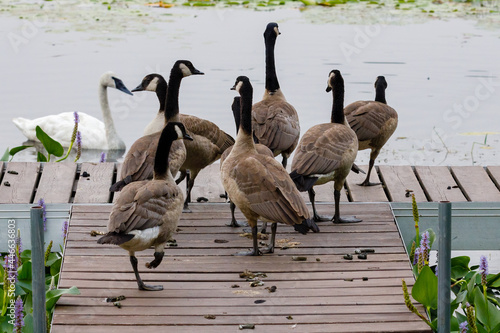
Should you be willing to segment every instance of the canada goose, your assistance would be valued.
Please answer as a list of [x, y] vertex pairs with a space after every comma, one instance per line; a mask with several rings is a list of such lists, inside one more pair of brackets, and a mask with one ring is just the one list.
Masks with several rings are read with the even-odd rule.
[[[240, 126], [240, 113], [241, 107], [240, 96], [235, 96], [232, 105], [232, 110], [235, 121], [236, 129], [237, 134]], [[234, 227], [240, 227], [245, 226], [245, 224], [239, 223], [236, 219], [234, 214], [236, 205], [230, 199], [231, 221], [227, 226]], [[272, 152], [267, 146], [260, 144], [255, 144], [255, 146], [257, 153], [269, 156], [274, 158], [274, 154]], [[232, 146], [225, 150], [221, 157], [220, 163], [221, 167], [224, 161], [232, 150], [233, 146]], [[261, 231], [263, 233], [265, 233], [266, 227], [267, 225], [265, 221]]]
[[276, 73], [274, 51], [277, 36], [280, 34], [277, 23], [272, 22], [268, 24], [264, 33], [266, 56], [266, 80], [263, 100], [253, 105], [252, 110], [252, 122], [255, 139], [260, 143], [265, 145], [271, 149], [275, 156], [281, 154], [283, 158], [282, 165], [286, 168], [288, 158], [297, 145], [300, 134], [300, 128], [298, 115], [294, 107], [287, 102], [280, 88]]
[[308, 191], [310, 200], [312, 204], [314, 221], [323, 221], [328, 219], [320, 217], [317, 213], [314, 202], [315, 194], [313, 186], [323, 184], [334, 180], [335, 214], [331, 220], [335, 223], [346, 222], [362, 222], [355, 218], [341, 218], [339, 208], [340, 192], [356, 157], [358, 146], [356, 134], [347, 124], [343, 113], [344, 91], [344, 82], [339, 70], [333, 70], [329, 73], [327, 92], [332, 91], [333, 97], [333, 103], [330, 123], [326, 123], [313, 126], [303, 135], [293, 159], [291, 177], [300, 191]]
[[306, 205], [300, 194], [284, 168], [274, 158], [257, 153], [252, 136], [252, 123], [251, 118], [253, 89], [248, 77], [239, 76], [233, 88], [241, 95], [241, 121], [235, 144], [221, 167], [221, 178], [224, 188], [231, 199], [243, 213], [252, 229], [253, 249], [249, 252], [238, 253], [238, 255], [261, 255], [257, 241], [257, 219], [272, 222], [272, 233], [269, 245], [265, 252], [273, 254], [277, 226], [277, 222], [293, 225], [296, 230], [304, 234], [309, 230], [318, 231], [317, 227], [308, 220], [310, 215]]
[[[120, 176], [121, 180], [117, 182], [110, 187], [110, 191], [120, 191], [126, 184], [135, 181], [153, 178], [153, 166], [157, 149], [158, 139], [161, 133], [160, 131], [152, 134], [144, 136], [135, 141], [127, 153], [123, 162]], [[203, 75], [203, 73], [196, 69], [189, 60], [177, 60], [172, 68], [170, 75], [170, 82], [166, 99], [166, 103], [164, 115], [164, 123], [171, 121], [177, 122], [180, 120], [178, 98], [180, 86], [182, 78], [192, 75]], [[170, 171], [174, 177], [184, 162], [186, 155], [186, 149], [182, 140], [174, 142], [170, 151], [169, 160]], [[139, 91], [138, 87], [133, 90]]]
[[[193, 141], [184, 142], [186, 149], [186, 157], [184, 162], [180, 169], [180, 176], [176, 181], [178, 185], [189, 174], [186, 184], [186, 199], [183, 210], [188, 211], [188, 203], [191, 202], [191, 191], [194, 185], [194, 181], [201, 170], [219, 159], [221, 155], [226, 149], [234, 144], [234, 139], [230, 135], [223, 131], [215, 123], [191, 115], [179, 114], [180, 120], [185, 126], [189, 134], [193, 137]], [[167, 83], [161, 75], [157, 74], [149, 74], [143, 80], [141, 84], [132, 91], [155, 91], [160, 103], [160, 109], [154, 120], [147, 126], [146, 130], [151, 131], [161, 130], [158, 125], [163, 115], [165, 108], [165, 97], [167, 89]]]
[[164, 248], [166, 241], [170, 239], [176, 230], [181, 213], [184, 198], [181, 190], [175, 183], [168, 166], [168, 156], [172, 143], [176, 140], [185, 139], [192, 140], [181, 123], [175, 122], [169, 122], [165, 127], [160, 136], [154, 164], [154, 175], [153, 180], [146, 180], [135, 182], [126, 186], [113, 206], [108, 223], [108, 233], [98, 240], [98, 244], [113, 244], [118, 245], [129, 252], [131, 264], [135, 274], [139, 289], [154, 291], [163, 289], [162, 285], [145, 285], [140, 277], [137, 266], [138, 261], [134, 253], [155, 246], [154, 260], [146, 264], [146, 268], [156, 268], [162, 261], [164, 254]]
[[347, 121], [358, 137], [358, 150], [371, 149], [368, 172], [365, 180], [359, 185], [366, 186], [380, 185], [382, 183], [372, 183], [369, 181], [371, 172], [376, 159], [379, 154], [381, 149], [395, 131], [398, 123], [398, 114], [392, 107], [388, 106], [385, 97], [385, 90], [388, 86], [384, 76], [378, 76], [374, 84], [376, 92], [375, 101], [359, 101], [352, 103], [345, 107], [344, 111]]
[[[99, 99], [104, 123], [94, 117], [82, 112], [78, 112], [79, 118], [78, 130], [81, 132], [81, 149], [117, 150], [126, 150], [125, 144], [116, 131], [110, 109], [108, 100], [107, 89], [108, 87], [117, 89], [130, 95], [133, 95], [126, 87], [122, 81], [113, 73], [108, 71], [101, 76], [99, 82]], [[40, 126], [45, 132], [64, 147], [69, 147], [72, 137], [73, 129], [75, 124], [73, 112], [66, 112], [55, 115], [51, 115], [31, 120], [19, 117], [11, 120], [16, 126], [29, 140], [40, 142], [36, 136], [36, 126]]]

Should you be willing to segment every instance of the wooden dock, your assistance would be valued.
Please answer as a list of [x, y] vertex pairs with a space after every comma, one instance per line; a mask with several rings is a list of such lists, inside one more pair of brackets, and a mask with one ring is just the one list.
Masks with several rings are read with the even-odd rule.
[[[389, 204], [342, 203], [342, 214], [349, 215], [354, 214], [363, 219], [362, 223], [346, 225], [320, 224], [321, 233], [302, 235], [295, 232], [291, 226], [278, 225], [276, 253], [258, 257], [238, 257], [231, 254], [250, 248], [251, 240], [240, 235], [242, 231], [224, 226], [230, 219], [229, 204], [196, 204], [191, 205], [192, 213], [182, 215], [176, 239], [178, 246], [166, 248], [163, 263], [155, 270], [146, 270], [144, 263], [153, 259], [153, 249], [138, 254], [140, 275], [148, 283], [164, 285], [164, 291], [148, 292], [138, 290], [127, 252], [116, 246], [96, 244], [97, 238], [89, 235], [92, 230], [105, 231], [111, 205], [73, 205], [60, 283], [60, 287], [78, 286], [82, 294], [78, 296], [64, 296], [58, 301], [53, 322], [53, 332], [116, 332], [125, 333], [167, 331], [179, 333], [188, 332], [240, 332], [239, 325], [256, 325], [248, 332], [337, 332], [430, 332], [426, 324], [406, 309], [402, 293], [401, 279], [405, 279], [411, 287], [414, 281], [406, 253], [399, 235]], [[264, 273], [260, 278], [264, 285], [254, 287], [239, 274], [245, 271]], [[354, 252], [355, 248], [370, 248], [375, 250], [366, 260], [358, 259]], [[333, 204], [318, 204], [318, 212], [324, 214], [333, 213]], [[106, 297], [126, 296], [121, 302], [121, 308], [105, 301]], [[354, 260], [343, 260], [343, 254], [353, 253]], [[293, 261], [295, 256], [304, 257], [307, 261]], [[423, 307], [416, 304], [420, 312], [424, 313]]]
[[[383, 185], [370, 187], [362, 187], [356, 185], [364, 179], [365, 175], [351, 173], [348, 177], [342, 199], [346, 202], [410, 202], [412, 192], [418, 202], [435, 202], [442, 201], [463, 202], [467, 201], [488, 202], [500, 201], [500, 166], [455, 166], [451, 167], [441, 166], [382, 166], [376, 166], [376, 172], [372, 173], [372, 181], [380, 181]], [[109, 186], [115, 182], [120, 167], [119, 163], [66, 163], [0, 162], [0, 203], [36, 203], [42, 197], [46, 203], [112, 203], [115, 195], [109, 192]], [[224, 202], [220, 195], [224, 193], [219, 174], [219, 164], [215, 163], [203, 170], [199, 175], [193, 189], [192, 198], [204, 197], [210, 202]], [[332, 183], [317, 187], [317, 202], [333, 202]], [[367, 166], [361, 166], [365, 171]], [[304, 192], [304, 198], [309, 199]]]

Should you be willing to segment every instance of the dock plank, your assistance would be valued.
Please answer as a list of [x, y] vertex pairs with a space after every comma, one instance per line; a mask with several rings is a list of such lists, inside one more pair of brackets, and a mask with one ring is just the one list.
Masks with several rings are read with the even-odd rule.
[[[347, 178], [346, 182], [348, 191], [353, 202], [387, 202], [388, 199], [385, 193], [382, 185], [368, 186], [359, 186], [358, 184], [362, 183], [366, 177], [366, 174], [350, 172]], [[375, 168], [374, 168], [370, 177], [372, 182], [376, 183], [381, 182]], [[367, 173], [368, 166], [364, 165], [359, 167]]]
[[453, 178], [447, 166], [416, 166], [415, 169], [421, 181], [423, 187], [427, 193], [430, 201], [439, 202], [439, 201], [462, 202], [467, 200]]
[[451, 169], [459, 185], [465, 193], [468, 200], [472, 201], [493, 202], [500, 201], [500, 192], [493, 182], [491, 180], [485, 169], [481, 166], [453, 166]]
[[[110, 196], [109, 188], [111, 184], [115, 167], [114, 163], [106, 162], [104, 163], [82, 163], [81, 168], [80, 177], [77, 185], [77, 189], [74, 200], [74, 203], [105, 203], [109, 202]], [[83, 175], [86, 171], [90, 176], [85, 178]]]
[[33, 195], [40, 168], [40, 163], [26, 162], [8, 162], [5, 173], [0, 186], [0, 204], [6, 203], [10, 204], [25, 203], [31, 203], [31, 199]]
[[63, 163], [49, 162], [51, 163], [44, 163], [42, 172], [35, 197], [34, 202], [38, 202], [40, 198], [44, 199], [45, 203], [69, 203], [71, 196], [77, 168], [77, 163]]
[[[90, 332], [127, 332], [167, 330], [178, 332], [236, 332], [240, 324], [255, 323], [255, 332], [287, 332], [291, 329], [296, 332], [430, 332], [427, 326], [406, 309], [401, 291], [401, 278], [405, 279], [411, 288], [414, 281], [408, 260], [388, 204], [367, 204], [341, 203], [341, 210], [348, 215], [354, 213], [364, 219], [362, 223], [350, 225], [320, 224], [321, 232], [317, 234], [300, 235], [289, 226], [279, 225], [277, 239], [292, 245], [286, 249], [277, 247], [275, 253], [259, 257], [240, 257], [231, 255], [251, 246], [251, 240], [240, 235], [242, 231], [224, 227], [221, 216], [229, 217], [228, 205], [220, 203], [192, 203], [190, 214], [182, 214], [178, 232], [175, 236], [178, 246], [166, 248], [163, 263], [154, 270], [144, 269], [144, 262], [152, 260], [154, 248], [137, 254], [141, 276], [145, 281], [163, 285], [165, 289], [154, 293], [138, 291], [127, 252], [116, 246], [96, 244], [97, 237], [90, 237], [90, 229], [105, 228], [111, 205], [74, 206], [60, 281], [60, 287], [78, 286], [81, 295], [63, 295], [55, 308], [52, 332], [68, 332], [72, 330]], [[365, 260], [345, 261], [342, 255], [364, 247], [373, 247], [376, 251]], [[264, 286], [251, 287], [250, 282], [239, 276], [245, 270], [266, 273], [260, 278]], [[105, 297], [124, 295], [120, 309], [103, 301]], [[333, 204], [320, 203], [317, 208], [320, 213], [333, 211]], [[308, 257], [306, 261], [293, 261], [293, 257], [301, 254]], [[265, 287], [276, 286], [276, 292], [270, 293]], [[423, 307], [415, 302], [418, 309], [424, 313]], [[206, 315], [213, 315], [215, 319], [207, 319]], [[376, 226], [385, 226], [378, 231]]]
[[389, 166], [383, 165], [378, 167], [383, 181], [389, 194], [391, 201], [396, 202], [412, 202], [412, 197], [407, 195], [408, 191], [414, 194], [417, 202], [422, 202], [427, 201], [426, 197], [413, 171], [411, 166]]
[[488, 166], [486, 169], [487, 172], [498, 189], [500, 189], [500, 166]]

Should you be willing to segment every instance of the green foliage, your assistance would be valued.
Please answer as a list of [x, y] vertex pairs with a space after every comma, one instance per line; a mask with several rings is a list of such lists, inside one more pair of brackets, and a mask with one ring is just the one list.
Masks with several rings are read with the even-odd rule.
[[[451, 258], [451, 289], [455, 296], [451, 303], [451, 324], [452, 332], [457, 332], [459, 324], [465, 321], [474, 324], [474, 329], [470, 329], [469, 332], [490, 333], [500, 333], [500, 298], [498, 297], [500, 288], [500, 273], [487, 275], [486, 286], [481, 285], [481, 272], [478, 265], [469, 267], [470, 259], [467, 255]], [[414, 299], [425, 307], [430, 320], [424, 318], [407, 304], [408, 308], [430, 326], [433, 330], [437, 330], [437, 317], [438, 279], [434, 272], [438, 269], [440, 265], [431, 267], [426, 262], [419, 274], [417, 263], [413, 268], [416, 280], [411, 292]], [[436, 238], [435, 232], [428, 228], [430, 248]], [[467, 312], [475, 314], [468, 318], [462, 314]], [[408, 303], [408, 296], [405, 294], [405, 302]], [[414, 238], [422, 238], [423, 234]]]
[[9, 149], [8, 147], [0, 159], [0, 161], [8, 161], [9, 155]]
[[37, 137], [43, 145], [47, 152], [48, 156], [47, 160], [49, 163], [50, 159], [50, 156], [53, 155], [59, 157], [60, 157], [64, 154], [64, 150], [61, 144], [57, 141], [53, 139], [47, 134], [44, 132], [40, 126], [36, 126], [36, 135]]

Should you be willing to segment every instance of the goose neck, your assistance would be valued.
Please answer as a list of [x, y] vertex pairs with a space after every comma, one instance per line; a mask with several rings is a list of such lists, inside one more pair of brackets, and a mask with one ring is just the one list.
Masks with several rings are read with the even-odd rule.
[[169, 172], [169, 166], [168, 157], [172, 144], [174, 140], [169, 133], [165, 128], [162, 132], [159, 139], [156, 153], [155, 157], [154, 168], [154, 179], [167, 179]]
[[101, 84], [99, 87], [99, 97], [105, 130], [107, 142], [108, 146], [107, 149], [125, 149], [125, 145], [123, 141], [119, 137], [114, 125], [114, 122], [111, 113], [107, 92], [107, 87]]
[[387, 104], [385, 97], [385, 86], [384, 88], [383, 84], [378, 84], [375, 88], [376, 92], [375, 101], [385, 104]]
[[343, 107], [344, 101], [344, 86], [343, 82], [339, 82], [334, 85], [334, 88], [332, 89], [333, 101], [331, 119], [332, 124], [333, 123], [337, 123], [344, 124], [345, 120]]
[[182, 78], [182, 73], [180, 76], [176, 73], [171, 73], [168, 86], [166, 100], [165, 111], [165, 115], [166, 121], [175, 121], [175, 117], [179, 115], [179, 101], [178, 101], [180, 86]]
[[166, 102], [167, 90], [167, 86], [166, 82], [162, 82], [161, 84], [159, 83], [156, 90], [156, 94], [158, 99], [160, 103], [160, 107], [159, 110], [160, 112], [164, 112], [165, 110]]
[[275, 63], [275, 45], [276, 39], [267, 38], [265, 39], [266, 53], [266, 82], [265, 87], [267, 91], [273, 93], [280, 89], [279, 83], [277, 77]]

